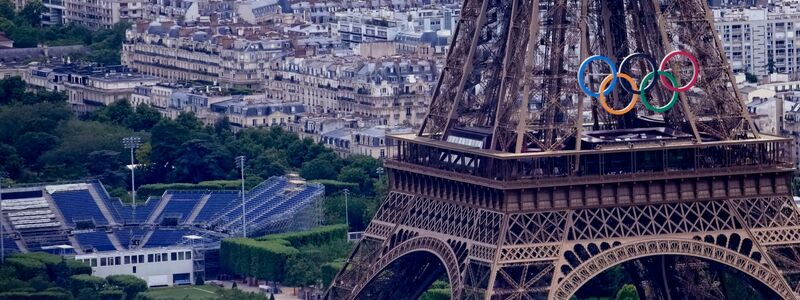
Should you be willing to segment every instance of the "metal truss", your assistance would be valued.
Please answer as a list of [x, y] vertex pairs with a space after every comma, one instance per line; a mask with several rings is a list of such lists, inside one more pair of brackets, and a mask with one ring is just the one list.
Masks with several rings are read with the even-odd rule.
[[[568, 299], [584, 284], [610, 267], [639, 258], [660, 255], [677, 255], [698, 258], [723, 264], [754, 278], [785, 299], [800, 299], [800, 239], [796, 238], [800, 228], [800, 214], [789, 196], [778, 196], [656, 203], [641, 205], [601, 207], [565, 210], [517, 212], [501, 212], [419, 195], [390, 192], [342, 271], [338, 274], [328, 294], [328, 299], [366, 299], [364, 290], [401, 290], [411, 294], [419, 289], [403, 284], [410, 282], [420, 283], [419, 279], [446, 275], [451, 283], [453, 299]], [[406, 275], [396, 270], [416, 269], [414, 265], [392, 265], [409, 254], [424, 252], [434, 255], [442, 266], [434, 273]], [[412, 300], [419, 295], [407, 295]]]
[[[585, 124], [593, 121], [595, 129], [632, 128], [634, 116], [613, 116], [598, 108], [597, 102], [582, 95], [576, 79], [579, 64], [590, 55], [605, 55], [618, 63], [630, 53], [643, 52], [655, 57], [663, 57], [672, 50], [686, 50], [698, 58], [700, 67], [699, 82], [690, 91], [680, 94], [680, 105], [664, 115], [665, 126], [693, 134], [698, 143], [702, 143], [701, 135], [722, 140], [750, 139], [758, 136], [741, 97], [714, 28], [713, 17], [704, 0], [465, 0], [464, 7], [444, 69], [432, 99], [429, 113], [420, 131], [420, 135], [445, 141], [455, 127], [483, 127], [493, 135], [489, 149], [515, 153], [569, 149], [580, 149], [580, 134]], [[620, 108], [631, 96], [617, 90], [610, 95], [612, 105]], [[661, 89], [653, 89], [651, 99], [661, 103], [672, 95]], [[678, 81], [687, 80], [682, 62], [668, 66], [679, 75]], [[610, 71], [604, 66], [592, 65], [588, 74], [606, 74]], [[590, 86], [598, 91], [600, 77], [590, 76]], [[644, 76], [644, 66], [634, 66], [636, 76]], [[639, 107], [638, 115], [652, 114]]]

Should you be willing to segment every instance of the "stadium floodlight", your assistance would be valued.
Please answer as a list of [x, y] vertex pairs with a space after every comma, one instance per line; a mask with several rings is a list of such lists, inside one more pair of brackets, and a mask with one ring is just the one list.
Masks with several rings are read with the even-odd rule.
[[[133, 222], [136, 223], [136, 202], [135, 179], [134, 151], [142, 144], [140, 137], [134, 136], [126, 137], [122, 139], [123, 146], [127, 149], [130, 149], [130, 155], [131, 163], [130, 161], [131, 177], [131, 182], [132, 204], [132, 214]], [[132, 245], [133, 233], [132, 227], [130, 236], [131, 242], [129, 245]]]
[[[5, 256], [4, 233], [4, 225], [3, 227], [1, 223], [0, 226], [0, 264], [4, 264], [5, 260]], [[7, 177], [7, 173], [4, 171], [0, 171], [0, 217], [2, 217], [2, 212], [3, 208], [2, 203], [2, 186], [4, 181]]]
[[141, 137], [132, 136], [130, 137], [126, 137], [122, 139], [123, 145], [126, 149], [130, 149], [130, 157], [131, 161], [130, 165], [131, 173], [131, 186], [133, 205], [133, 218], [135, 219], [136, 200], [135, 187], [135, 173], [134, 156], [134, 152], [141, 144]]
[[241, 176], [241, 190], [242, 212], [242, 223], [243, 237], [245, 238], [247, 237], [246, 218], [246, 209], [244, 185], [244, 179], [245, 181], [244, 172], [245, 160], [246, 160], [245, 156], [237, 156], [235, 159], [236, 167], [240, 168]]
[[350, 230], [349, 223], [348, 204], [349, 189], [345, 189], [343, 190], [345, 201], [345, 214], [346, 224], [347, 228], [346, 231], [349, 235], [349, 228]]

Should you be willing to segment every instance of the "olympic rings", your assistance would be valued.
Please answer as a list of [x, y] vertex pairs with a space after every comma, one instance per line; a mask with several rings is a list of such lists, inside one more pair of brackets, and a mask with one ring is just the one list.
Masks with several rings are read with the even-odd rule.
[[686, 57], [691, 61], [693, 68], [693, 75], [689, 83], [688, 83], [682, 87], [677, 88], [670, 84], [666, 79], [662, 77], [661, 81], [665, 88], [671, 91], [676, 92], [685, 92], [689, 90], [696, 82], [698, 78], [699, 74], [699, 65], [698, 60], [694, 56], [687, 52], [682, 50], [677, 50], [669, 53], [665, 56], [661, 63], [659, 67], [659, 71], [664, 70], [668, 61], [672, 58], [676, 56], [682, 56]]
[[581, 65], [578, 72], [578, 80], [580, 86], [586, 94], [592, 97], [597, 98], [600, 96], [599, 93], [594, 93], [585, 83], [583, 76], [580, 74], [585, 74], [586, 70], [590, 63], [596, 60], [601, 60], [607, 64], [611, 69], [613, 79], [608, 89], [603, 91], [604, 96], [609, 94], [615, 87], [617, 83], [617, 71], [616, 66], [613, 61], [609, 58], [604, 56], [598, 55], [593, 55], [586, 59]]
[[[613, 115], [624, 115], [635, 107], [637, 101], [639, 96], [635, 94], [632, 98], [631, 102], [624, 108], [620, 110], [616, 110], [610, 107], [606, 101], [604, 94], [600, 94], [598, 99], [603, 108], [608, 112]], [[636, 82], [633, 78], [628, 75], [620, 72], [616, 77], [624, 79], [633, 87], [634, 91], [638, 88]], [[613, 80], [611, 75], [607, 75], [604, 79], [600, 84], [601, 90], [604, 90], [608, 83]]]
[[[664, 106], [658, 107], [653, 106], [649, 101], [646, 96], [645, 89], [642, 89], [639, 95], [642, 103], [644, 104], [647, 109], [656, 113], [662, 113], [667, 111], [673, 107], [677, 103], [679, 99], [679, 95], [677, 92], [673, 92], [673, 96], [669, 103], [665, 104]], [[678, 83], [674, 76], [669, 72], [661, 71], [654, 71], [647, 74], [642, 80], [642, 84], [650, 83], [654, 82], [653, 78], [655, 73], [657, 72], [658, 74], [668, 78], [673, 86], [678, 84]]]
[[[608, 57], [597, 55], [589, 56], [580, 66], [578, 72], [578, 83], [583, 92], [590, 97], [597, 98], [603, 108], [612, 115], [622, 115], [632, 110], [639, 99], [648, 110], [658, 113], [666, 112], [675, 106], [679, 99], [679, 93], [686, 92], [696, 84], [699, 76], [699, 63], [696, 57], [683, 50], [677, 50], [669, 53], [664, 57], [656, 69], [656, 61], [649, 55], [642, 53], [634, 53], [625, 57], [619, 67]], [[674, 75], [665, 68], [675, 56], [684, 56], [692, 63], [693, 73], [690, 81], [685, 85], [678, 87], [679, 83]], [[604, 78], [600, 85], [600, 92], [594, 92], [587, 86], [584, 78], [590, 64], [595, 61], [601, 61], [611, 67], [611, 73]], [[620, 84], [625, 91], [633, 94], [632, 100], [625, 108], [617, 110], [609, 106], [605, 98], [615, 87], [620, 78], [624, 80]], [[646, 94], [655, 86], [655, 82], [661, 82], [666, 89], [673, 92], [670, 102], [662, 106], [657, 107], [652, 105], [647, 98]], [[639, 85], [630, 75], [625, 72], [625, 67], [631, 64], [634, 59], [644, 59], [653, 71], [645, 75]]]
[[[657, 64], [654, 58], [650, 56], [643, 53], [633, 53], [623, 59], [619, 67], [619, 73], [625, 72], [625, 66], [631, 64], [633, 60], [638, 58], [643, 59], [650, 65], [650, 70], [656, 70]], [[656, 80], [651, 81], [649, 84], [643, 87], [643, 91], [649, 92], [653, 88], [655, 83], [659, 81], [660, 74], [656, 74]], [[622, 88], [624, 89], [629, 93], [634, 94], [638, 94], [641, 92], [635, 88], [631, 89], [629, 85], [621, 84]]]

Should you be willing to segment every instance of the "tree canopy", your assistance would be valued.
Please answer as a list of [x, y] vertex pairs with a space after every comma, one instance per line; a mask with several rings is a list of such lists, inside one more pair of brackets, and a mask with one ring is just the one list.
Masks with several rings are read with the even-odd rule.
[[76, 24], [42, 26], [41, 13], [48, 11], [41, 0], [27, 1], [24, 7], [18, 12], [14, 12], [14, 6], [11, 0], [0, 0], [0, 32], [5, 32], [7, 36], [14, 41], [14, 48], [29, 48], [36, 47], [41, 44], [51, 46], [76, 45], [86, 45], [90, 51], [83, 55], [76, 55], [75, 59], [84, 59], [88, 61], [111, 65], [120, 64], [120, 52], [124, 37], [125, 30], [130, 28], [131, 24], [126, 22], [117, 23], [110, 29], [92, 30]]

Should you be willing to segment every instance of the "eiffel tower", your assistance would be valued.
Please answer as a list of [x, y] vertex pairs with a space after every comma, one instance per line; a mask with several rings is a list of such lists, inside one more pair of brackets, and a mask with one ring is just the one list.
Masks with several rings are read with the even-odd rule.
[[[794, 169], [791, 140], [758, 132], [739, 93], [705, 0], [464, 0], [460, 19], [424, 124], [418, 133], [389, 137], [389, 159], [385, 162], [390, 190], [365, 232], [327, 292], [326, 299], [416, 299], [440, 276], [449, 279], [452, 299], [569, 299], [580, 287], [605, 270], [636, 259], [664, 255], [688, 256], [728, 266], [763, 284], [775, 297], [800, 300], [800, 215], [792, 197], [791, 180]], [[658, 108], [665, 108], [671, 96], [677, 97], [671, 110], [655, 110], [637, 104], [626, 113], [619, 113], [638, 90], [622, 73], [630, 76]], [[654, 58], [664, 58], [677, 49], [691, 55], [695, 61], [675, 56], [655, 71]], [[582, 63], [596, 55], [606, 57], [611, 63], [590, 62], [580, 75]], [[652, 89], [643, 82], [647, 73], [661, 79]], [[615, 89], [612, 65], [628, 65], [619, 70]], [[688, 87], [675, 94], [666, 89], [671, 80], [674, 88]], [[581, 84], [598, 94], [586, 93]], [[632, 62], [621, 62], [630, 55]]]

